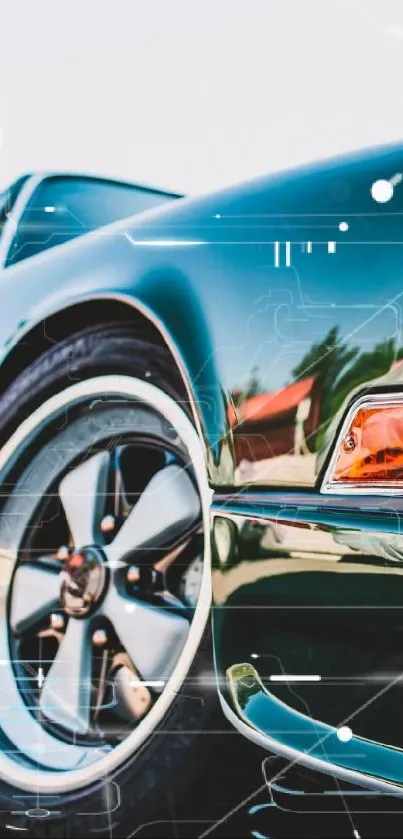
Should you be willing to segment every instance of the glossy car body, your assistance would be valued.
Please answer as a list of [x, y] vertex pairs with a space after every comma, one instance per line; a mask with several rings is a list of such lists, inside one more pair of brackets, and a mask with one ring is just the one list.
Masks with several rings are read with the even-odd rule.
[[80, 174], [48, 172], [23, 175], [0, 195], [0, 267], [8, 267], [39, 252], [70, 240], [100, 226], [180, 197], [178, 194], [136, 184]]
[[[205, 443], [208, 478], [212, 488], [213, 616], [218, 689], [225, 713], [242, 734], [274, 752], [365, 788], [400, 793], [403, 782], [403, 738], [400, 720], [403, 557], [400, 529], [402, 502], [400, 488], [393, 494], [322, 491], [324, 477], [347, 410], [364, 394], [398, 394], [402, 391], [401, 284], [403, 187], [399, 185], [403, 163], [403, 146], [375, 149], [264, 178], [212, 195], [182, 200], [130, 220], [114, 224], [5, 270], [1, 279], [0, 343], [2, 387], [6, 387], [33, 357], [80, 326], [135, 312], [163, 337], [184, 378], [194, 418]], [[374, 183], [394, 181], [391, 199], [383, 203], [374, 200]]]

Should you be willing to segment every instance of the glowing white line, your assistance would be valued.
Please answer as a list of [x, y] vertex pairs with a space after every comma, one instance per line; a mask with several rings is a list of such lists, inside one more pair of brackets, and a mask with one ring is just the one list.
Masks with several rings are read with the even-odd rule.
[[203, 245], [208, 244], [204, 241], [198, 240], [189, 240], [161, 239], [139, 240], [133, 239], [127, 232], [125, 235], [128, 240], [133, 246], [158, 247], [181, 247]]
[[318, 675], [301, 675], [282, 674], [278, 675], [271, 675], [269, 678], [270, 681], [275, 682], [295, 682], [304, 681], [317, 682], [321, 681], [322, 676]]
[[287, 240], [285, 244], [286, 254], [286, 267], [290, 267], [291, 265], [291, 243]]
[[274, 245], [274, 263], [275, 267], [279, 267], [279, 242], [275, 242]]
[[160, 687], [164, 687], [165, 683], [164, 681], [153, 680], [149, 681], [134, 680], [130, 680], [130, 685], [133, 686], [144, 686], [154, 688]]

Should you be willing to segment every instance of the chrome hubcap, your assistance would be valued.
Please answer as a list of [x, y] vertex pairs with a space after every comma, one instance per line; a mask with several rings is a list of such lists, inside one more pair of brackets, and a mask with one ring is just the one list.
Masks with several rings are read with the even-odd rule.
[[71, 552], [60, 574], [61, 581], [60, 598], [61, 605], [67, 615], [73, 617], [82, 617], [87, 615], [97, 607], [105, 588], [106, 582], [106, 557], [98, 547], [94, 546]]
[[[187, 638], [189, 627], [189, 613], [181, 599], [170, 593], [164, 577], [154, 566], [154, 556], [197, 526], [200, 516], [200, 501], [196, 490], [184, 466], [179, 462], [167, 463], [164, 451], [157, 470], [132, 505], [125, 502], [123, 470], [116, 466], [123, 456], [128, 457], [129, 444], [119, 447], [119, 452], [101, 451], [67, 473], [59, 483], [58, 493], [73, 545], [91, 541], [98, 543], [79, 549], [71, 548], [57, 575], [51, 566], [53, 556], [43, 556], [34, 563], [22, 561], [16, 569], [11, 594], [10, 622], [13, 632], [21, 637], [37, 630], [54, 610], [60, 606], [68, 620], [65, 632], [59, 635], [57, 652], [50, 667], [42, 667], [39, 702], [40, 711], [45, 719], [68, 730], [74, 735], [101, 734], [99, 719], [103, 711], [111, 711], [115, 702], [115, 685], [105, 673], [96, 698], [94, 687], [98, 668], [93, 660], [92, 636], [99, 619], [110, 627], [113, 639], [107, 673], [111, 670], [115, 656], [123, 649], [128, 656], [133, 678], [149, 684], [157, 693], [162, 690], [173, 669]], [[120, 527], [107, 544], [101, 527], [107, 502], [126, 508]], [[133, 583], [133, 566], [127, 561], [135, 556], [143, 559], [138, 584]], [[111, 484], [119, 489], [109, 499], [108, 488]], [[158, 581], [157, 587], [147, 587], [147, 581]], [[141, 448], [138, 457], [146, 458], [146, 450]]]
[[[5, 733], [20, 754], [15, 770], [9, 767], [13, 759], [0, 756], [0, 772], [21, 785], [34, 759], [33, 785], [46, 789], [71, 789], [105, 773], [131, 752], [150, 731], [147, 721], [159, 719], [158, 707], [167, 708], [176, 694], [175, 681], [189, 642], [194, 655], [198, 643], [192, 637], [193, 617], [199, 613], [199, 584], [196, 596], [184, 594], [189, 590], [184, 581], [188, 572], [196, 574], [203, 555], [203, 527], [207, 526], [199, 489], [189, 457], [197, 454], [197, 435], [189, 428], [189, 437], [195, 448], [182, 443], [181, 426], [188, 422], [176, 406], [169, 410], [178, 417], [178, 426], [155, 422], [160, 402], [165, 402], [158, 391], [150, 418], [151, 432], [150, 442], [142, 415], [140, 443], [130, 428], [137, 409], [121, 404], [118, 408], [105, 406], [105, 376], [100, 390], [103, 400], [95, 425], [98, 436], [95, 453], [89, 440], [77, 461], [77, 450], [70, 449], [75, 462], [58, 472], [55, 452], [70, 450], [59, 439], [55, 449], [48, 443], [31, 463], [28, 479], [23, 475], [0, 521], [0, 575], [4, 579], [5, 563], [15, 544], [17, 556], [9, 587], [7, 628], [10, 668], [3, 671], [3, 693], [12, 712], [0, 720]], [[15, 515], [20, 523], [19, 499], [32, 497], [32, 514], [26, 512], [26, 526], [18, 531], [2, 526]], [[38, 503], [36, 465], [47, 461], [49, 448], [51, 469]], [[208, 616], [209, 597], [208, 593], [202, 618], [197, 621], [197, 638]], [[153, 396], [154, 386], [138, 383], [139, 389]], [[77, 385], [68, 390], [87, 398], [87, 392]], [[102, 424], [115, 432], [111, 440], [102, 429]], [[23, 771], [24, 752], [30, 764]], [[164, 687], [171, 684], [165, 698]], [[183, 672], [191, 665], [190, 657]]]

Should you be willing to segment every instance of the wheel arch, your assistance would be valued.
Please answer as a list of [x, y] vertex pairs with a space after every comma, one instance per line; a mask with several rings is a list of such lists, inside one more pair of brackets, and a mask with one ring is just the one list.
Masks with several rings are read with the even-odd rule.
[[[186, 349], [176, 338], [172, 331], [150, 308], [131, 296], [119, 294], [98, 294], [92, 297], [69, 302], [64, 306], [48, 313], [29, 325], [19, 336], [17, 340], [6, 348], [6, 353], [1, 363], [1, 382], [3, 392], [25, 368], [39, 357], [44, 352], [56, 344], [74, 335], [77, 331], [101, 324], [124, 323], [135, 330], [139, 330], [150, 339], [163, 346], [169, 353], [176, 368], [179, 372], [184, 385], [184, 396], [189, 402], [198, 432], [206, 444], [206, 454], [210, 479], [216, 482], [227, 482], [227, 474], [223, 480], [220, 476], [221, 471], [222, 433], [211, 433], [212, 427], [208, 420], [206, 425], [206, 411], [215, 418], [217, 412], [214, 405], [206, 404], [206, 394], [200, 376], [197, 382], [189, 371]], [[222, 397], [222, 390], [218, 379], [213, 390]], [[206, 363], [206, 358], [199, 358], [200, 370]], [[223, 471], [228, 473], [228, 464]], [[224, 445], [225, 452], [228, 446]]]

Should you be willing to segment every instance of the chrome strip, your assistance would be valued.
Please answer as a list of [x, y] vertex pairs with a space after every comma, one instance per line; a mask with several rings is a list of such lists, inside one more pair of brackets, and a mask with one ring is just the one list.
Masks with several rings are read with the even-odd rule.
[[218, 690], [219, 699], [224, 714], [228, 720], [240, 734], [259, 746], [275, 754], [283, 756], [292, 763], [299, 763], [310, 769], [331, 775], [344, 781], [392, 795], [403, 796], [403, 788], [399, 785], [376, 779], [372, 776], [363, 775], [357, 771], [345, 769], [335, 764], [322, 761], [307, 754], [283, 745], [274, 739], [264, 734], [241, 719], [232, 709], [220, 690]]
[[348, 528], [364, 531], [376, 531], [380, 533], [395, 533], [401, 536], [401, 517], [403, 513], [403, 498], [399, 496], [386, 497], [382, 494], [377, 497], [365, 495], [351, 497], [346, 493], [342, 495], [327, 495], [314, 492], [282, 491], [249, 487], [226, 492], [216, 491], [213, 496], [212, 513], [216, 515], [239, 516], [246, 519], [273, 520], [285, 523], [302, 522], [313, 525], [329, 527], [333, 529]]

